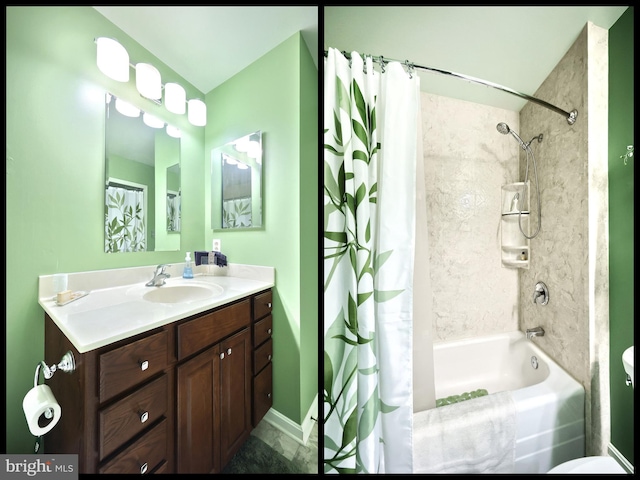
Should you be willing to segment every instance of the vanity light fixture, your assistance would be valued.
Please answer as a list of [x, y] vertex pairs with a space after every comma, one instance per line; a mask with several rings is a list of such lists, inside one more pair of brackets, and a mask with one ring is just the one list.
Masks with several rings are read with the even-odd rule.
[[138, 117], [140, 114], [140, 110], [132, 105], [121, 99], [116, 97], [115, 104], [116, 110], [123, 115], [130, 117]]
[[164, 88], [165, 92], [165, 105], [168, 110], [173, 113], [178, 114], [184, 114], [186, 107], [186, 93], [183, 87], [176, 83], [167, 83]]
[[125, 48], [115, 40], [107, 37], [100, 37], [96, 39], [97, 49], [97, 65], [101, 72], [114, 80], [121, 82], [128, 82], [129, 78], [129, 57]]
[[160, 100], [162, 97], [162, 88], [160, 72], [152, 65], [147, 63], [139, 63], [135, 65], [136, 75], [136, 88], [141, 95], [152, 100]]
[[188, 119], [190, 123], [196, 126], [206, 126], [206, 105], [202, 100], [198, 99], [190, 99], [188, 102]]
[[130, 64], [128, 52], [121, 44], [112, 38], [98, 36], [95, 40], [97, 47], [97, 65], [101, 72], [116, 81], [129, 82], [129, 70], [132, 66], [136, 71], [136, 88], [142, 96], [151, 100], [158, 104], [162, 104], [162, 92], [164, 88], [164, 103], [169, 112], [180, 115], [186, 113], [188, 104], [188, 121], [195, 126], [206, 126], [206, 105], [200, 98], [191, 99], [187, 102], [185, 89], [177, 83], [169, 82], [163, 86], [160, 73], [157, 68], [148, 63], [138, 63], [134, 65]]

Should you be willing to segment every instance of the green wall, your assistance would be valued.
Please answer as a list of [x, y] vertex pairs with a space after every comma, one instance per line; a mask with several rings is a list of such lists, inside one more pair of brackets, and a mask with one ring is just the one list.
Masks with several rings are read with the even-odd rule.
[[[247, 134], [260, 130], [262, 134], [263, 162], [263, 228], [239, 231], [213, 230], [209, 221], [204, 248], [211, 249], [213, 237], [221, 240], [221, 249], [231, 262], [274, 266], [276, 273], [273, 307], [273, 349], [274, 409], [300, 425], [317, 394], [318, 310], [318, 166], [318, 71], [299, 32], [291, 37], [229, 80], [206, 95], [208, 118], [205, 143], [208, 173], [211, 166], [211, 151]], [[201, 179], [207, 196], [205, 218], [211, 219], [211, 183], [208, 174]]]
[[[151, 62], [161, 73], [163, 82], [174, 81], [184, 86], [188, 98], [205, 96], [91, 7], [6, 7], [6, 352], [6, 453], [32, 453], [34, 443], [22, 411], [22, 398], [32, 386], [36, 364], [44, 358], [44, 313], [37, 301], [38, 275], [183, 262], [184, 252], [210, 248], [212, 235], [204, 180], [209, 171], [208, 153], [216, 139], [257, 129], [266, 131], [264, 149], [267, 162], [265, 188], [265, 229], [255, 233], [221, 235], [228, 243], [222, 245], [231, 262], [276, 266], [274, 333], [274, 408], [294, 422], [299, 422], [317, 391], [308, 392], [299, 378], [318, 373], [309, 369], [317, 357], [317, 347], [300, 355], [300, 344], [309, 345], [307, 327], [317, 330], [317, 301], [301, 315], [301, 302], [307, 300], [308, 293], [300, 294], [304, 286], [317, 292], [317, 286], [301, 285], [308, 273], [300, 274], [302, 268], [317, 268], [317, 249], [307, 252], [313, 232], [300, 232], [301, 187], [317, 181], [315, 166], [311, 171], [300, 164], [310, 159], [309, 151], [317, 152], [317, 134], [310, 145], [301, 145], [301, 138], [309, 138], [310, 120], [300, 120], [301, 113], [312, 109], [309, 90], [317, 87], [309, 84], [309, 65], [298, 34], [246, 70], [222, 86], [220, 90], [238, 89], [237, 101], [225, 100], [225, 112], [236, 112], [238, 116], [222, 117], [215, 92], [207, 95], [208, 126], [192, 127], [184, 116], [175, 115], [138, 96], [133, 76], [126, 85], [106, 78], [96, 67], [94, 38], [101, 36], [115, 37], [128, 51], [132, 62]], [[103, 251], [105, 90], [181, 129], [182, 220], [181, 251], [107, 254]], [[244, 101], [253, 91], [262, 91], [259, 103]], [[303, 192], [315, 212], [317, 196]], [[60, 359], [44, 359], [50, 364]], [[312, 120], [317, 122], [317, 107]]]
[[621, 358], [625, 349], [634, 344], [634, 171], [635, 156], [628, 160], [626, 166], [620, 156], [626, 152], [627, 145], [634, 145], [634, 22], [633, 13], [634, 7], [630, 6], [609, 30], [609, 221], [610, 335], [610, 385], [611, 407], [611, 443], [629, 462], [634, 463], [634, 390], [625, 385], [625, 373]]

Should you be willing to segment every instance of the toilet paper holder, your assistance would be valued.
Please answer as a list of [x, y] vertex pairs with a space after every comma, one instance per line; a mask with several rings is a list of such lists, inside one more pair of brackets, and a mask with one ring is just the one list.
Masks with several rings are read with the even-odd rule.
[[38, 386], [40, 370], [42, 369], [45, 380], [53, 377], [54, 373], [58, 370], [68, 373], [75, 371], [76, 366], [75, 359], [71, 351], [67, 351], [63, 356], [58, 364], [54, 364], [49, 367], [43, 360], [37, 365], [34, 378], [34, 387]]

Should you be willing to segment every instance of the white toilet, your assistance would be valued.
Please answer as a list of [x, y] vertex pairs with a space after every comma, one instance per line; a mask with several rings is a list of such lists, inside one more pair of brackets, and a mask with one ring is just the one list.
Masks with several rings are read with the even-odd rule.
[[592, 456], [579, 458], [565, 462], [551, 469], [548, 474], [563, 474], [565, 473], [572, 474], [625, 474], [629, 473], [613, 458], [608, 456]]

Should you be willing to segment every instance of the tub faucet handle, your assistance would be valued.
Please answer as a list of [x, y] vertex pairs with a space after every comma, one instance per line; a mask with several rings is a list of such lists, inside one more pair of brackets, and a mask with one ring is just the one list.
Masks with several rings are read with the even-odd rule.
[[535, 285], [535, 289], [533, 295], [533, 304], [547, 305], [549, 301], [549, 294], [547, 286], [543, 282], [539, 282]]

